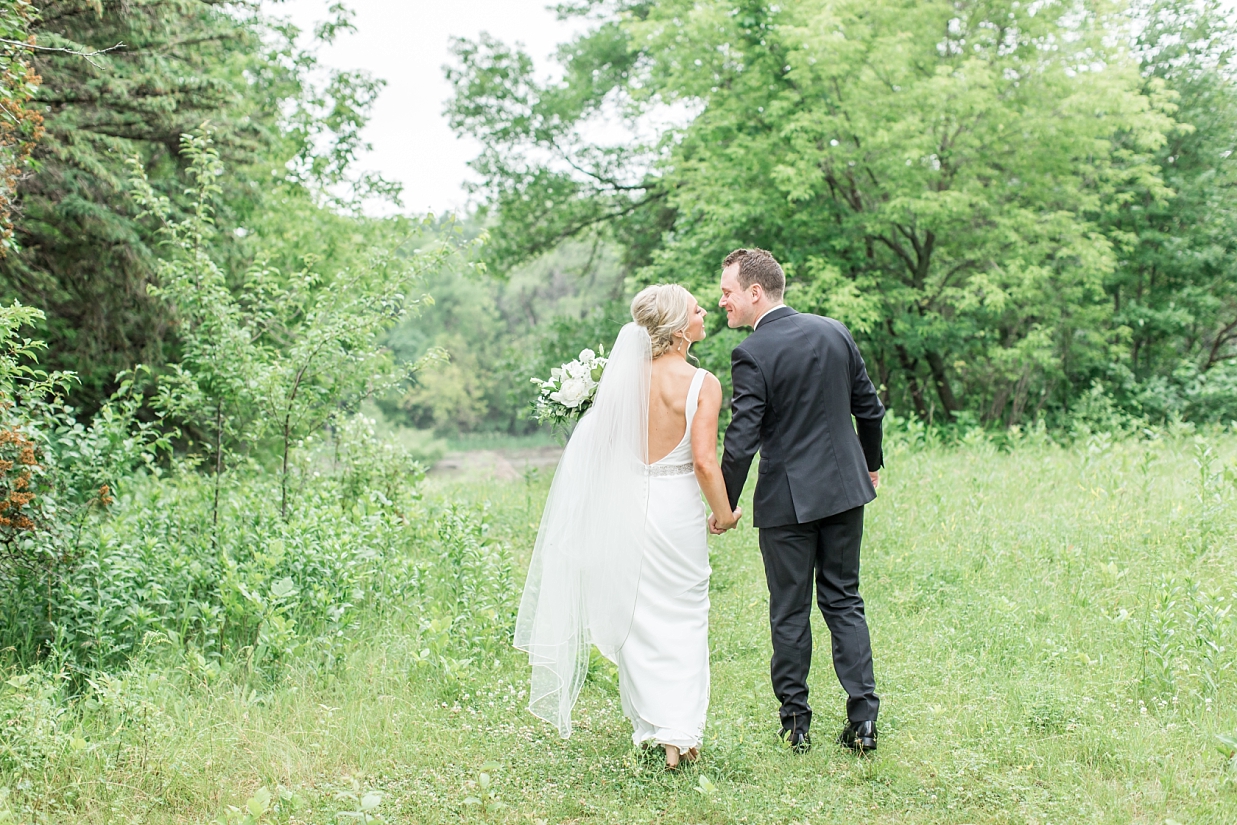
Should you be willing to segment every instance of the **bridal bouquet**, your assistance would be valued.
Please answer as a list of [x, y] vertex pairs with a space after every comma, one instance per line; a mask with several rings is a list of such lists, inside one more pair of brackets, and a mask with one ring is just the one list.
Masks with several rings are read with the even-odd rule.
[[551, 370], [549, 381], [534, 377], [529, 380], [539, 388], [538, 396], [533, 405], [533, 416], [538, 422], [560, 424], [579, 418], [592, 405], [607, 359], [590, 349], [583, 349], [577, 358]]

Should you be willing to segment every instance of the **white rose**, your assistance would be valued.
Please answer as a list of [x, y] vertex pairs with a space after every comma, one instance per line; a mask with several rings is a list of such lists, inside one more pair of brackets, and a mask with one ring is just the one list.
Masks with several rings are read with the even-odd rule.
[[573, 409], [579, 406], [588, 396], [590, 391], [589, 382], [582, 378], [572, 378], [565, 380], [560, 390], [550, 395], [551, 399]]
[[578, 359], [582, 364], [587, 364], [591, 365], [591, 362], [597, 357], [593, 350], [586, 348], [580, 352]]
[[564, 368], [568, 376], [573, 379], [582, 379], [588, 377], [591, 371], [589, 367], [577, 361], [570, 361]]

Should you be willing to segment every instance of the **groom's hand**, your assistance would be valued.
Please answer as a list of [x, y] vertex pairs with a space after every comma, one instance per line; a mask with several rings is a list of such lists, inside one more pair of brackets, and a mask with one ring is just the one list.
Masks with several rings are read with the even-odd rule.
[[869, 472], [871, 482], [874, 488], [879, 486], [879, 472]]
[[716, 514], [710, 514], [708, 521], [708, 528], [710, 533], [714, 535], [720, 535], [735, 527], [742, 516], [742, 509], [737, 507], [732, 514], [732, 518], [727, 522], [723, 522], [719, 520]]

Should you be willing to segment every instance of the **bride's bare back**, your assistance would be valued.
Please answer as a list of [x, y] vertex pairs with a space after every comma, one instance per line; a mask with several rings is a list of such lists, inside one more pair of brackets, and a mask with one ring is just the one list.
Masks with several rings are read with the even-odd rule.
[[681, 442], [686, 430], [686, 398], [697, 369], [680, 357], [664, 356], [652, 361], [649, 410], [648, 451], [649, 463], [655, 463], [665, 457]]

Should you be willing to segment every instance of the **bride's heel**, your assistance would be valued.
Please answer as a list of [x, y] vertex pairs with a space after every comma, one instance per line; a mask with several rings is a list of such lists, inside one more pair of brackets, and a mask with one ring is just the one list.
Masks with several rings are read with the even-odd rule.
[[674, 770], [678, 768], [680, 763], [680, 752], [678, 747], [673, 745], [663, 745], [665, 752], [666, 763], [665, 768], [668, 771]]

